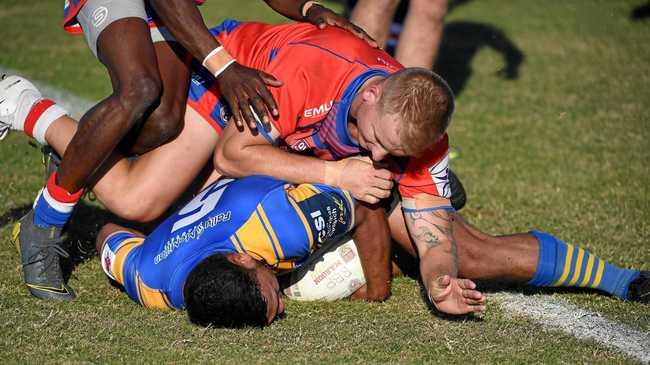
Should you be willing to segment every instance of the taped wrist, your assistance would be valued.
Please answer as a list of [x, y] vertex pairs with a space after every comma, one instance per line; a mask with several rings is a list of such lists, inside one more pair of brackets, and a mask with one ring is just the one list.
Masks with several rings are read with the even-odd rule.
[[202, 65], [212, 73], [216, 78], [227, 69], [231, 65], [236, 61], [227, 51], [224, 47], [220, 45], [220, 46], [211, 51], [204, 59]]
[[340, 187], [341, 179], [344, 169], [347, 164], [347, 160], [343, 160], [339, 161], [325, 161], [324, 175], [323, 182], [327, 185], [333, 186]]

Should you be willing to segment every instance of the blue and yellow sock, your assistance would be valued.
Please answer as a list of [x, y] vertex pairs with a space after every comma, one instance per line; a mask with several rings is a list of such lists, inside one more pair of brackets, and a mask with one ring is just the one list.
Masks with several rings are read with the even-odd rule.
[[623, 300], [627, 299], [627, 295], [629, 284], [640, 275], [640, 271], [621, 268], [605, 261], [583, 249], [569, 244], [547, 233], [536, 231], [530, 232], [538, 239], [540, 250], [538, 264], [535, 274], [528, 284], [536, 286], [554, 286], [595, 288], [606, 292]]

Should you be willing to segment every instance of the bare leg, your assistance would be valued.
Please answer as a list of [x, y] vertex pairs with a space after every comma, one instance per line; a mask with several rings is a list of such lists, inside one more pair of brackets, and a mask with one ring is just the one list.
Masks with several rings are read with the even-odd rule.
[[371, 36], [375, 39], [380, 47], [384, 48], [388, 39], [390, 27], [394, 15], [399, 4], [399, 0], [359, 0], [353, 10], [351, 16], [351, 21], [365, 30]]
[[411, 0], [409, 4], [409, 8], [396, 50], [396, 59], [406, 67], [423, 67], [428, 69], [432, 69], [440, 45], [444, 25], [443, 20], [447, 12], [447, 0]]
[[176, 42], [155, 42], [154, 46], [163, 87], [160, 103], [156, 108], [147, 118], [138, 132], [136, 141], [131, 151], [137, 154], [142, 154], [162, 144], [170, 141], [179, 134], [182, 130], [190, 76], [189, 56]]
[[115, 21], [102, 32], [98, 40], [98, 58], [108, 68], [113, 84], [114, 93], [89, 110], [81, 119], [79, 128], [66, 151], [58, 173], [58, 185], [69, 192], [79, 191], [86, 183], [93, 173], [110, 154], [127, 133], [157, 101], [161, 93], [161, 84], [155, 55], [147, 23], [140, 18], [126, 18]]
[[[117, 156], [111, 168], [98, 180], [93, 189], [99, 200], [112, 212], [126, 219], [141, 221], [153, 220], [165, 211], [184, 191], [211, 157], [218, 137], [215, 131], [193, 109], [186, 109], [185, 126], [180, 135], [171, 142], [155, 149], [134, 160], [130, 160]], [[63, 117], [55, 121], [46, 132], [46, 140], [60, 154], [64, 153], [76, 130], [77, 122], [68, 117]]]

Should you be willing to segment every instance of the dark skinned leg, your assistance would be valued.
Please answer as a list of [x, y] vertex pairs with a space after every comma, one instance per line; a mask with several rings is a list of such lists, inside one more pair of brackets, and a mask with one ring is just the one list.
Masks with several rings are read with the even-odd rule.
[[[453, 234], [458, 246], [459, 276], [465, 278], [476, 280], [506, 279], [516, 281], [527, 281], [532, 278], [536, 270], [539, 251], [539, 244], [536, 238], [530, 234], [524, 233], [505, 236], [491, 236], [479, 230], [468, 223], [457, 213], [452, 215], [452, 224]], [[402, 248], [415, 257], [416, 255], [414, 246], [410, 239], [402, 216], [401, 209], [395, 209], [388, 219], [393, 239]]]
[[105, 29], [98, 38], [98, 57], [109, 71], [113, 84], [113, 94], [93, 107], [81, 118], [77, 132], [69, 144], [58, 172], [58, 185], [70, 192], [76, 192], [84, 186], [91, 175], [111, 153], [126, 134], [143, 116], [148, 109], [158, 101], [161, 93], [161, 83], [153, 46], [151, 40], [147, 23], [140, 18], [125, 18], [114, 22]]
[[163, 86], [163, 90], [159, 105], [151, 112], [138, 130], [135, 142], [130, 151], [136, 154], [142, 154], [170, 141], [176, 137], [182, 130], [190, 75], [190, 66], [187, 52], [176, 42], [156, 42], [154, 46], [159, 70]]

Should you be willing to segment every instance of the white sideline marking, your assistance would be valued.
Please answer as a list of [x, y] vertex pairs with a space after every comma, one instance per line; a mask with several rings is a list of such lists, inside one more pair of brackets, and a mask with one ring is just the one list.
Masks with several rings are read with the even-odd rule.
[[585, 310], [561, 300], [544, 295], [529, 295], [506, 293], [498, 293], [491, 296], [499, 301], [499, 305], [506, 311], [528, 317], [539, 323], [547, 330], [560, 330], [582, 340], [592, 340], [601, 345], [619, 351], [644, 364], [650, 364], [650, 334], [633, 329], [621, 323], [606, 319], [596, 313]]
[[[86, 111], [97, 103], [88, 99], [82, 98], [59, 89], [40, 82], [35, 81], [28, 77], [25, 78], [29, 79], [39, 89], [44, 97], [52, 99], [67, 110], [70, 114], [70, 116], [78, 120]], [[19, 75], [25, 77], [25, 74], [17, 71], [0, 67], [0, 74]]]
[[[630, 328], [620, 323], [603, 318], [598, 314], [580, 308], [563, 301], [542, 295], [526, 296], [519, 294], [504, 293], [490, 295], [499, 301], [500, 306], [507, 311], [531, 318], [549, 330], [560, 330], [582, 340], [592, 340], [606, 347], [615, 349], [644, 364], [650, 364], [650, 335]], [[52, 99], [67, 109], [76, 120], [97, 102], [79, 97], [62, 90], [30, 79], [41, 91], [44, 96]], [[0, 67], [0, 73], [15, 74], [19, 75], [22, 73]]]

